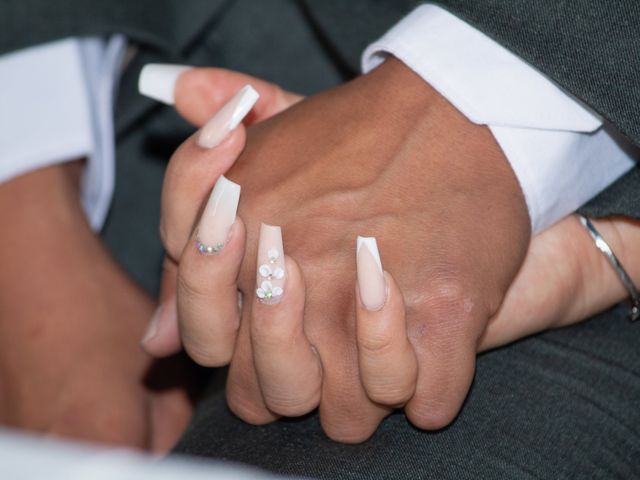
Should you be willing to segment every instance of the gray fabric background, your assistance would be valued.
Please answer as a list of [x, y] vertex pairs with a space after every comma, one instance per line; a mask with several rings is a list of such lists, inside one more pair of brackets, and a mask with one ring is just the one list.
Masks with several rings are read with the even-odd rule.
[[[331, 443], [320, 431], [316, 415], [262, 427], [247, 426], [227, 412], [220, 388], [224, 371], [214, 372], [210, 390], [176, 451], [242, 461], [275, 471], [331, 478], [640, 478], [640, 419], [637, 406], [640, 395], [640, 329], [626, 322], [624, 309], [618, 309], [578, 326], [540, 335], [480, 357], [474, 386], [462, 414], [452, 426], [440, 432], [422, 433], [410, 427], [400, 414], [387, 419], [371, 441], [354, 447]], [[161, 182], [166, 162], [174, 148], [192, 131], [171, 109], [142, 98], [135, 92], [139, 68], [149, 61], [168, 61], [239, 69], [277, 82], [289, 89], [308, 94], [335, 85], [355, 75], [361, 49], [398, 19], [416, 2], [383, 0], [320, 1], [112, 0], [0, 0], [0, 52], [72, 34], [122, 32], [140, 43], [140, 53], [124, 75], [117, 107], [117, 185], [113, 206], [103, 236], [117, 258], [149, 291], [156, 292], [162, 251], [157, 232]], [[526, 58], [603, 115], [636, 143], [640, 143], [639, 39], [634, 26], [640, 24], [636, 0], [535, 0], [453, 0], [439, 2]], [[600, 215], [619, 213], [639, 216], [638, 168], [594, 201], [587, 211]]]

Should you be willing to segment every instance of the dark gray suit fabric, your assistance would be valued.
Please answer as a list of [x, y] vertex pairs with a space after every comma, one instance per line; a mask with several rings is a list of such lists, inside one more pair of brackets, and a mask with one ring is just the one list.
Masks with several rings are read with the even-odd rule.
[[451, 426], [438, 432], [423, 432], [411, 427], [400, 413], [385, 420], [371, 439], [359, 446], [334, 443], [322, 433], [316, 414], [300, 419], [282, 421], [259, 427], [247, 425], [233, 416], [226, 406], [222, 390], [210, 394], [200, 405], [190, 426], [176, 448], [176, 452], [247, 463], [279, 473], [326, 479], [405, 479], [422, 478], [449, 480], [474, 479], [640, 479], [640, 411], [637, 406], [640, 395], [640, 329], [627, 321], [626, 308], [619, 308], [580, 325], [539, 335], [479, 357], [475, 381], [461, 414]]
[[230, 1], [226, 0], [68, 0], [0, 0], [0, 53], [6, 52], [71, 36], [106, 35], [121, 33], [134, 40], [162, 52], [164, 57], [179, 58], [192, 42], [196, 40], [206, 26], [215, 21], [216, 15]]
[[[640, 420], [636, 403], [640, 397], [640, 330], [627, 323], [620, 308], [582, 325], [535, 337], [480, 357], [475, 385], [461, 415], [452, 426], [440, 432], [424, 433], [412, 428], [400, 414], [386, 420], [372, 439], [363, 445], [347, 446], [334, 443], [324, 437], [315, 414], [300, 420], [278, 422], [264, 427], [250, 427], [231, 415], [224, 404], [223, 392], [214, 385], [197, 409], [196, 416], [177, 447], [176, 452], [242, 461], [284, 473], [296, 473], [322, 478], [635, 478], [640, 460]], [[194, 129], [180, 121], [174, 111], [136, 95], [136, 79], [142, 65], [149, 61], [171, 61], [236, 68], [282, 84], [289, 89], [310, 93], [337, 84], [353, 74], [360, 48], [403, 14], [412, 2], [370, 2], [387, 20], [368, 30], [364, 16], [349, 35], [339, 24], [348, 25], [353, 19], [337, 13], [346, 3], [363, 17], [368, 10], [363, 2], [307, 2], [304, 8], [288, 0], [220, 2], [206, 21], [194, 20], [198, 34], [169, 30], [170, 41], [148, 37], [143, 14], [128, 34], [142, 43], [140, 52], [123, 77], [117, 108], [117, 184], [112, 210], [103, 236], [123, 266], [150, 291], [156, 291], [162, 251], [157, 234], [160, 189], [164, 168], [172, 150]], [[7, 36], [20, 35], [20, 29], [7, 25], [14, 34], [0, 35], [0, 50], [81, 32], [76, 25], [70, 30], [49, 26], [48, 36], [27, 33], [30, 42], [7, 44]], [[146, 2], [146, 15], [185, 15], [187, 9], [207, 2], [181, 2], [185, 9], [161, 10], [169, 2]], [[14, 0], [14, 12], [27, 5], [28, 18], [42, 6], [42, 0]], [[54, 2], [66, 8], [66, 14], [82, 11], [81, 1]], [[115, 23], [107, 30], [85, 28], [86, 33], [121, 31]], [[103, 2], [121, 10], [135, 2]], [[333, 8], [333, 20], [319, 10]], [[164, 37], [163, 28], [153, 28], [157, 36]], [[149, 19], [150, 25], [162, 25], [160, 20]], [[188, 31], [189, 21], [178, 20]], [[351, 50], [343, 45], [360, 42]], [[181, 47], [169, 50], [168, 44]]]

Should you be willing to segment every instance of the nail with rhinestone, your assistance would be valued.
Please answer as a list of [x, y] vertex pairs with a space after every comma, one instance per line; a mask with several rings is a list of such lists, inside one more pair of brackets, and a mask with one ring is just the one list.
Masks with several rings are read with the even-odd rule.
[[197, 232], [195, 245], [199, 252], [206, 255], [219, 254], [224, 247], [231, 227], [235, 221], [240, 194], [241, 187], [237, 184], [229, 180], [225, 177], [221, 176], [216, 183], [213, 189], [203, 212]]
[[274, 226], [263, 224], [261, 226], [258, 250], [258, 264], [256, 282], [257, 287], [256, 291], [256, 295], [261, 302], [269, 304], [273, 304], [278, 303], [284, 293], [285, 274], [285, 267], [281, 229], [279, 226]]

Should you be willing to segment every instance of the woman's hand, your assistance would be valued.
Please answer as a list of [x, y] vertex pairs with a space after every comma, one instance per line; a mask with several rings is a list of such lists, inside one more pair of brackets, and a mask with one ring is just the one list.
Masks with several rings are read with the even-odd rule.
[[[187, 351], [196, 349], [195, 344], [207, 340], [199, 335], [180, 335], [178, 324], [176, 287], [178, 283], [178, 263], [196, 224], [199, 212], [217, 180], [234, 162], [244, 147], [245, 134], [243, 123], [225, 134], [216, 148], [203, 148], [197, 144], [197, 134], [192, 137], [175, 153], [166, 173], [162, 197], [161, 235], [167, 254], [164, 262], [159, 306], [141, 344], [147, 352], [158, 357], [167, 356], [180, 350], [185, 342]], [[174, 92], [176, 110], [188, 121], [201, 128], [243, 87], [250, 84], [261, 95], [251, 110], [246, 112], [245, 123], [250, 124], [262, 121], [297, 103], [303, 97], [283, 90], [271, 83], [237, 72], [213, 68], [200, 68], [189, 70], [181, 74], [176, 81]], [[232, 351], [233, 341], [217, 343]], [[229, 322], [237, 315], [232, 312]], [[187, 278], [191, 272], [187, 269]]]
[[[491, 349], [544, 330], [566, 326], [586, 319], [622, 301], [628, 294], [617, 274], [606, 258], [596, 247], [591, 237], [575, 216], [570, 216], [535, 237], [530, 246], [523, 266], [512, 284], [498, 313], [492, 318], [479, 346], [480, 351]], [[640, 222], [622, 217], [595, 219], [593, 223], [616, 254], [635, 283], [640, 283]]]
[[71, 163], [43, 168], [18, 177], [0, 185], [0, 213], [3, 223], [0, 248], [0, 423], [16, 428], [76, 439], [164, 452], [173, 446], [191, 416], [191, 402], [179, 383], [170, 385], [172, 359], [162, 362], [163, 380], [161, 387], [148, 376], [152, 361], [139, 348], [137, 341], [153, 308], [152, 299], [128, 277], [109, 254], [87, 223], [79, 201], [77, 166]]

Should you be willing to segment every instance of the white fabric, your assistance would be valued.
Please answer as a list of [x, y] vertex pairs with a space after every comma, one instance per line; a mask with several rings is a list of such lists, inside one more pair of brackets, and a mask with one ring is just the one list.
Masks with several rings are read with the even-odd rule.
[[[488, 125], [510, 162], [524, 192], [534, 232], [539, 232], [585, 203], [631, 168], [637, 151], [614, 140], [609, 127], [602, 127], [602, 119], [558, 87], [546, 77], [488, 37], [439, 7], [432, 5], [421, 5], [368, 48], [363, 55], [363, 71], [368, 71], [380, 64], [389, 52], [400, 59], [434, 87], [473, 122]], [[113, 95], [125, 46], [123, 36], [115, 36], [107, 41], [98, 38], [68, 39], [0, 56], [0, 182], [34, 169], [86, 156], [88, 162], [83, 179], [82, 202], [92, 227], [99, 230], [106, 216], [114, 187]]]
[[368, 72], [383, 62], [386, 54], [393, 54], [431, 85], [474, 123], [488, 125], [512, 166], [525, 195], [534, 232], [539, 232], [569, 214], [592, 198], [635, 165], [633, 158], [638, 154], [627, 144], [615, 142], [608, 126], [604, 128], [601, 118], [557, 86], [544, 75], [487, 36], [438, 6], [427, 4], [417, 8], [365, 51], [362, 58], [363, 71]]
[[113, 114], [112, 108], [113, 90], [125, 48], [124, 37], [115, 36], [107, 40], [96, 38], [66, 39], [0, 56], [0, 183], [29, 171], [62, 162], [83, 158], [88, 158], [82, 182], [82, 202], [92, 227], [97, 230], [102, 226], [107, 213], [113, 191], [115, 174], [114, 165]]
[[221, 480], [225, 479], [246, 480], [285, 478], [274, 476], [251, 467], [188, 457], [173, 456], [161, 461], [130, 450], [108, 448], [44, 438], [8, 430], [0, 429], [0, 478], [10, 480], [181, 480]]

